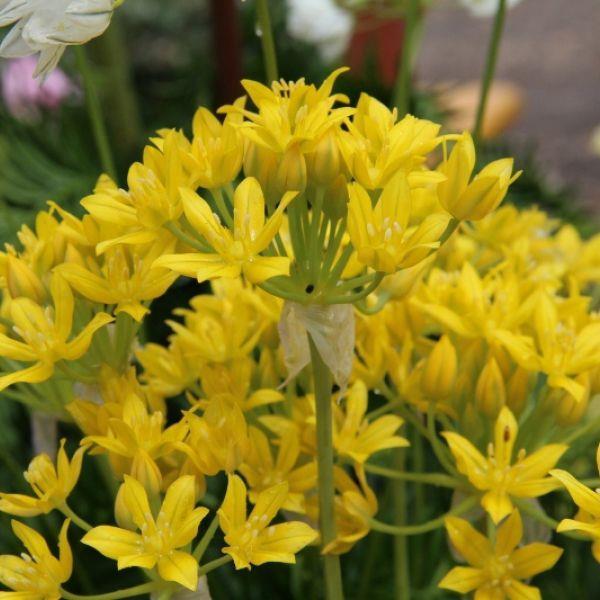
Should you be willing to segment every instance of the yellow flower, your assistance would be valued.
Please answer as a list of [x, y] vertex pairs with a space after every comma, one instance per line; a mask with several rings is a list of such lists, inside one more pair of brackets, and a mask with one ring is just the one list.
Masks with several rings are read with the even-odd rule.
[[460, 136], [448, 158], [444, 160], [438, 168], [438, 172], [446, 177], [438, 186], [438, 192], [440, 203], [455, 218], [461, 220], [477, 220], [484, 217], [498, 207], [504, 198], [510, 185], [518, 178], [521, 173], [512, 174], [514, 160], [508, 158], [495, 161], [485, 166], [471, 181], [471, 177], [475, 164], [475, 149], [471, 135], [465, 132]]
[[440, 140], [438, 136], [440, 126], [432, 122], [407, 115], [398, 122], [398, 112], [395, 108], [391, 111], [383, 104], [374, 98], [363, 93], [360, 98], [348, 132], [342, 132], [340, 139], [340, 148], [347, 166], [358, 183], [368, 190], [383, 188], [400, 169], [408, 175], [412, 170], [429, 177], [433, 183], [444, 179], [434, 172], [417, 171], [424, 163], [428, 154], [436, 147]]
[[25, 517], [30, 517], [49, 513], [55, 508], [63, 507], [68, 497], [79, 479], [85, 448], [79, 448], [74, 454], [70, 463], [64, 448], [65, 442], [64, 438], [61, 442], [57, 458], [56, 467], [47, 454], [40, 454], [33, 459], [24, 473], [24, 477], [34, 491], [36, 497], [19, 494], [0, 493], [0, 511], [10, 514]]
[[450, 396], [454, 390], [457, 376], [457, 354], [455, 348], [447, 335], [445, 335], [435, 344], [425, 362], [421, 376], [421, 388], [423, 392], [428, 398], [437, 400], [446, 398]]
[[165, 267], [184, 275], [197, 278], [199, 282], [219, 277], [236, 278], [242, 274], [250, 283], [260, 283], [272, 277], [289, 274], [290, 258], [281, 256], [263, 256], [259, 254], [268, 247], [279, 230], [283, 219], [283, 211], [296, 195], [293, 191], [284, 195], [278, 207], [265, 223], [264, 197], [259, 182], [253, 178], [246, 178], [236, 189], [234, 195], [234, 209], [233, 232], [224, 227], [208, 203], [189, 189], [182, 189], [181, 194], [186, 216], [190, 223], [203, 237], [216, 252], [212, 254], [203, 253], [165, 254], [154, 262], [155, 267]]
[[[593, 541], [592, 548], [592, 552], [596, 560], [600, 563], [600, 490], [595, 491], [587, 487], [578, 481], [569, 473], [563, 470], [554, 470], [549, 473], [563, 484], [580, 510], [574, 519], [563, 519], [559, 524], [557, 528], [557, 532], [574, 531], [578, 531], [590, 537]], [[600, 472], [600, 445], [597, 452], [597, 458], [598, 468]]]
[[157, 493], [162, 484], [162, 475], [155, 461], [168, 454], [182, 441], [187, 433], [187, 425], [184, 419], [164, 429], [165, 415], [159, 411], [149, 414], [146, 406], [139, 396], [132, 394], [124, 401], [122, 416], [108, 419], [108, 431], [106, 435], [94, 435], [84, 438], [83, 444], [94, 444], [108, 453], [114, 468], [119, 473], [129, 473], [144, 485], [151, 493]]
[[336, 451], [340, 456], [347, 456], [357, 462], [362, 464], [373, 454], [379, 451], [390, 448], [404, 447], [409, 445], [407, 440], [395, 434], [403, 423], [402, 419], [395, 415], [385, 415], [370, 422], [365, 417], [368, 405], [368, 391], [366, 386], [361, 380], [357, 380], [349, 390], [345, 403], [345, 412], [336, 406], [334, 417], [333, 445]]
[[71, 335], [73, 326], [74, 300], [73, 294], [67, 282], [57, 274], [53, 274], [50, 286], [53, 306], [42, 307], [28, 298], [23, 297], [10, 301], [9, 309], [14, 331], [23, 341], [15, 340], [4, 334], [0, 334], [0, 356], [17, 361], [34, 362], [33, 366], [0, 377], [0, 390], [19, 382], [39, 383], [50, 378], [54, 372], [54, 364], [61, 360], [73, 361], [83, 356], [89, 348], [94, 332], [114, 319], [106, 313], [98, 313], [71, 341], [67, 341]]
[[226, 495], [218, 512], [221, 528], [225, 535], [226, 546], [222, 551], [233, 558], [236, 569], [249, 568], [269, 562], [295, 563], [295, 554], [317, 538], [317, 532], [305, 523], [294, 521], [271, 525], [272, 521], [285, 502], [288, 495], [288, 482], [280, 483], [258, 494], [255, 505], [249, 516], [247, 514], [247, 489], [242, 479], [236, 475], [229, 475]]
[[481, 412], [491, 419], [495, 419], [501, 409], [507, 402], [507, 397], [505, 381], [499, 366], [495, 358], [491, 356], [481, 371], [476, 383], [475, 394], [476, 405]]
[[163, 295], [178, 276], [168, 270], [152, 267], [155, 259], [172, 249], [173, 244], [166, 238], [141, 251], [140, 247], [133, 249], [124, 245], [107, 249], [101, 268], [91, 260], [87, 268], [77, 263], [64, 263], [56, 269], [69, 283], [74, 289], [88, 299], [100, 304], [116, 305], [115, 313], [126, 312], [134, 319], [139, 322], [150, 310], [143, 304]]
[[194, 476], [182, 476], [169, 486], [158, 514], [154, 516], [144, 487], [133, 478], [126, 476], [122, 489], [122, 499], [124, 508], [130, 520], [141, 533], [113, 526], [101, 526], [93, 528], [82, 538], [81, 542], [94, 548], [106, 557], [117, 560], [118, 570], [134, 566], [149, 569], [157, 568], [158, 575], [165, 581], [174, 581], [191, 590], [196, 590], [198, 579], [198, 564], [190, 553], [178, 549], [188, 546], [197, 535], [199, 524], [209, 511], [203, 507], [195, 507], [196, 501]]
[[402, 268], [411, 267], [425, 259], [432, 250], [439, 247], [441, 237], [448, 223], [448, 218], [440, 213], [428, 215], [416, 228], [409, 227], [411, 208], [411, 192], [405, 175], [401, 171], [389, 181], [380, 194], [374, 208], [371, 198], [365, 188], [356, 182], [348, 185], [349, 200], [348, 211], [348, 232], [359, 262], [377, 271], [392, 273]]
[[477, 489], [485, 492], [481, 500], [482, 507], [488, 512], [496, 524], [513, 510], [511, 497], [522, 498], [535, 498], [556, 489], [556, 485], [552, 478], [546, 476], [568, 448], [565, 444], [551, 444], [544, 446], [526, 457], [524, 449], [519, 451], [516, 462], [512, 462], [513, 450], [518, 431], [517, 422], [508, 407], [503, 407], [496, 422], [494, 432], [494, 442], [489, 444], [486, 458], [472, 443], [462, 436], [453, 432], [442, 432], [455, 459], [458, 468]]
[[523, 534], [522, 521], [519, 513], [516, 509], [496, 531], [496, 538], [493, 544], [465, 520], [454, 517], [446, 518], [445, 525], [452, 544], [471, 566], [454, 567], [439, 583], [439, 587], [464, 594], [477, 590], [474, 598], [494, 600], [539, 600], [541, 597], [539, 589], [521, 582], [553, 567], [561, 556], [563, 550], [555, 546], [538, 542], [517, 548]]
[[304, 500], [304, 493], [315, 487], [317, 478], [316, 462], [312, 461], [297, 466], [300, 455], [300, 446], [297, 434], [292, 430], [280, 437], [276, 460], [272, 459], [271, 445], [266, 435], [259, 429], [255, 427], [250, 427], [250, 450], [239, 470], [245, 478], [250, 488], [249, 498], [252, 503], [256, 503], [259, 494], [276, 484], [287, 481], [288, 487], [288, 494], [282, 505], [282, 509], [300, 513], [305, 513]]
[[58, 600], [62, 597], [60, 586], [70, 578], [73, 564], [72, 553], [67, 537], [67, 531], [70, 523], [67, 519], [61, 528], [59, 536], [59, 559], [52, 555], [44, 538], [34, 530], [18, 521], [12, 520], [11, 525], [14, 533], [24, 545], [27, 551], [19, 556], [7, 555], [0, 556], [0, 582], [14, 592], [0, 592], [0, 597], [9, 600]]

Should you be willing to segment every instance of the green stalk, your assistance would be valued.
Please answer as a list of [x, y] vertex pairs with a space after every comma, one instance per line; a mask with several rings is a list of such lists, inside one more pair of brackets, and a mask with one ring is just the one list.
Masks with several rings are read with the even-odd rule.
[[499, 47], [504, 27], [506, 12], [506, 0], [498, 0], [498, 6], [495, 17], [485, 65], [482, 80], [480, 96], [473, 136], [476, 142], [480, 140], [490, 88], [494, 78], [497, 62]]
[[[407, 538], [404, 534], [399, 534], [394, 537], [394, 596], [395, 600], [408, 600], [410, 597], [410, 579]], [[406, 522], [406, 483], [400, 479], [396, 479], [392, 485], [394, 513], [394, 522], [396, 526], [400, 528], [404, 526]], [[404, 471], [406, 459], [406, 450], [403, 448], [397, 448], [394, 452], [394, 460], [396, 469], [400, 472]]]
[[103, 594], [93, 595], [83, 595], [75, 594], [61, 588], [60, 592], [63, 598], [67, 600], [119, 600], [123, 598], [127, 598], [137, 596], [149, 595], [150, 593], [164, 588], [166, 584], [159, 582], [152, 582]]
[[207, 563], [199, 568], [198, 572], [199, 578], [214, 570], [228, 563], [232, 560], [232, 556], [226, 555]]
[[215, 514], [208, 528], [194, 550], [193, 553], [194, 558], [199, 562], [200, 562], [205, 552], [213, 538], [219, 526], [219, 518], [217, 514]]
[[116, 169], [109, 142], [106, 127], [101, 108], [91, 67], [87, 57], [86, 51], [82, 45], [74, 46], [76, 58], [78, 68], [82, 76], [85, 90], [86, 104], [98, 152], [104, 172], [110, 176], [116, 182], [117, 180]]
[[74, 523], [81, 529], [87, 532], [91, 530], [93, 527], [83, 519], [76, 514], [65, 502], [63, 505], [59, 507], [60, 512]]
[[260, 35], [267, 82], [269, 85], [274, 81], [278, 80], [278, 68], [273, 33], [269, 9], [268, 0], [257, 0], [257, 13], [258, 25], [260, 29]]
[[393, 98], [393, 106], [397, 107], [400, 119], [409, 112], [410, 103], [413, 61], [413, 46], [415, 34], [418, 30], [419, 10], [419, 0], [408, 0], [407, 4], [403, 45], [400, 66], [394, 89]]
[[429, 485], [454, 489], [459, 487], [461, 482], [448, 475], [441, 473], [433, 473], [409, 472], [377, 466], [366, 463], [364, 466], [366, 472], [371, 473], [393, 479]]
[[[321, 544], [323, 549], [336, 538], [336, 531], [334, 505], [335, 490], [334, 485], [333, 471], [334, 457], [332, 432], [333, 428], [331, 398], [332, 376], [319, 353], [310, 335], [309, 340], [313, 372], [316, 409], [317, 449], [319, 505], [319, 522], [321, 537]], [[326, 594], [327, 600], [344, 600], [339, 556], [331, 554], [322, 554]]]

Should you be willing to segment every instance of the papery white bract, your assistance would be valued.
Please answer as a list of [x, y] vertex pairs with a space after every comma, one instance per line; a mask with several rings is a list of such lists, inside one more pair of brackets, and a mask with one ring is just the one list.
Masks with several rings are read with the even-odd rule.
[[44, 77], [56, 67], [67, 45], [76, 45], [83, 44], [103, 33], [109, 25], [116, 2], [112, 0], [8, 0], [0, 4], [0, 28], [13, 24], [13, 28], [5, 37], [0, 47], [0, 56], [7, 58], [15, 58], [39, 53], [39, 59], [35, 75]]
[[[493, 16], [496, 12], [499, 4], [499, 0], [458, 0], [461, 5], [468, 9], [473, 16], [480, 17], [484, 17], [482, 18]], [[520, 2], [522, 0], [507, 0], [506, 4], [507, 8], [511, 8]]]

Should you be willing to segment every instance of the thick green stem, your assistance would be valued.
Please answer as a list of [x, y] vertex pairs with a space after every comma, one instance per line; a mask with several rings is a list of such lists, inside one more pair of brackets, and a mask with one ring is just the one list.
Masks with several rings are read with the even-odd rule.
[[110, 176], [116, 183], [117, 177], [115, 165], [109, 142], [105, 123], [93, 76], [92, 70], [85, 51], [84, 47], [80, 45], [75, 45], [75, 51], [78, 68], [82, 76], [85, 90], [86, 103], [91, 123], [95, 141], [104, 172]]
[[413, 61], [413, 45], [417, 29], [419, 14], [419, 0], [408, 0], [407, 4], [403, 45], [400, 66], [394, 90], [393, 101], [393, 106], [397, 107], [400, 119], [409, 111], [410, 103]]
[[[404, 534], [399, 534], [394, 537], [394, 596], [395, 600], [408, 600], [410, 597], [410, 579], [407, 538]], [[407, 503], [405, 482], [399, 479], [393, 481], [392, 487], [394, 510], [394, 522], [397, 527], [402, 528], [406, 523], [406, 513]], [[394, 460], [396, 469], [400, 472], [404, 471], [406, 460], [406, 451], [403, 447], [395, 449]]]
[[[319, 507], [319, 524], [323, 549], [336, 538], [336, 530], [334, 506], [335, 491], [333, 473], [334, 454], [332, 433], [333, 429], [331, 393], [332, 383], [332, 376], [319, 353], [311, 337], [309, 337], [314, 384], [316, 411], [317, 445]], [[343, 593], [339, 556], [331, 554], [322, 554], [327, 600], [343, 600]]]
[[259, 33], [261, 41], [262, 47], [265, 70], [268, 84], [270, 84], [278, 79], [278, 70], [276, 53], [269, 9], [268, 0], [257, 0], [257, 14]]
[[498, 0], [498, 4], [491, 37], [488, 48], [486, 62], [482, 79], [480, 96], [473, 136], [476, 141], [480, 141], [490, 88], [494, 78], [497, 62], [499, 47], [504, 27], [506, 12], [506, 0]]

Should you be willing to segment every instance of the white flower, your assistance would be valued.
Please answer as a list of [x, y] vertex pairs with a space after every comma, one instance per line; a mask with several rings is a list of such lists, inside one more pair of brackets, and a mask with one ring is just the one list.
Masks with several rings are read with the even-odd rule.
[[[459, 0], [460, 4], [469, 10], [473, 16], [480, 17], [488, 17], [493, 16], [496, 12], [499, 4], [499, 0]], [[511, 8], [520, 2], [522, 0], [507, 0], [507, 8]]]
[[13, 58], [39, 53], [39, 58], [35, 76], [44, 76], [56, 67], [67, 45], [83, 44], [103, 33], [109, 25], [116, 4], [115, 0], [0, 0], [0, 27], [15, 24], [0, 45], [0, 57]]
[[289, 35], [293, 38], [316, 45], [324, 61], [332, 61], [338, 58], [347, 48], [353, 29], [354, 19], [352, 13], [343, 9], [336, 4], [334, 0], [287, 0], [288, 9], [287, 16], [287, 28]]

